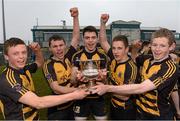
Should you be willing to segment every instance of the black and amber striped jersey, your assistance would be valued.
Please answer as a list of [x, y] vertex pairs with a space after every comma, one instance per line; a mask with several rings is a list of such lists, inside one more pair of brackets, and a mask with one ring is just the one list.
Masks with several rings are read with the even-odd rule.
[[179, 71], [177, 67], [171, 58], [169, 57], [159, 62], [153, 62], [153, 58], [154, 57], [150, 56], [149, 57], [145, 59], [141, 65], [143, 65], [141, 73], [141, 81], [148, 79], [153, 82], [156, 87], [156, 89], [151, 91], [149, 91], [143, 94], [139, 95], [139, 97], [136, 102], [138, 112], [143, 115], [144, 114], [148, 114], [153, 115], [154, 119], [159, 119], [161, 116], [162, 118], [167, 116], [170, 110], [170, 105], [169, 101], [170, 95], [174, 88], [177, 82], [178, 75]]
[[[54, 81], [57, 81], [60, 86], [72, 87], [71, 86], [73, 85], [70, 82], [71, 69], [72, 65], [71, 67], [72, 63], [71, 65], [72, 56], [76, 51], [76, 49], [72, 46], [71, 45], [64, 57], [64, 61], [59, 61], [55, 60], [52, 58], [51, 57], [44, 63], [43, 70], [46, 80], [50, 83]], [[56, 107], [58, 107], [58, 109], [63, 109], [70, 106], [72, 103], [72, 101], [70, 101], [70, 102], [62, 104]], [[53, 95], [54, 94], [52, 90]]]
[[[99, 69], [105, 69], [107, 67], [107, 63], [108, 59], [106, 54], [105, 54], [104, 50], [100, 48], [96, 48], [96, 50], [94, 52], [90, 53], [86, 51], [85, 47], [82, 47], [80, 50], [73, 55], [72, 61], [75, 67], [78, 67], [79, 70], [82, 70], [84, 68], [84, 64], [83, 61], [87, 61], [89, 59], [94, 60], [95, 62], [96, 67]], [[89, 98], [93, 97], [91, 98], [97, 97], [97, 95], [95, 96], [91, 95], [87, 97]], [[99, 60], [99, 61], [95, 61], [97, 60]]]
[[[130, 56], [127, 61], [120, 63], [118, 63], [114, 58], [112, 51], [112, 49], [109, 49], [108, 53], [107, 54], [110, 59], [110, 76], [111, 84], [113, 85], [117, 85], [130, 84], [135, 82], [137, 77], [137, 71], [138, 73], [136, 65], [131, 58]], [[122, 100], [120, 96], [116, 94], [113, 94], [112, 97], [111, 102], [114, 106], [118, 107], [117, 106], [123, 107], [125, 110], [127, 103], [129, 104], [130, 101], [126, 100], [127, 101]], [[129, 100], [131, 100], [130, 98]]]
[[94, 52], [90, 53], [85, 50], [85, 47], [82, 47], [79, 51], [75, 53], [72, 59], [72, 61], [74, 65], [75, 66], [79, 68], [80, 70], [83, 69], [83, 63], [80, 62], [83, 61], [87, 61], [88, 59], [95, 60], [99, 60], [101, 61], [97, 61], [96, 64], [96, 65], [98, 69], [103, 69], [107, 67], [107, 62], [108, 60], [106, 55], [103, 49], [99, 48], [96, 48], [96, 50]]
[[2, 73], [0, 80], [0, 91], [1, 109], [2, 111], [5, 119], [8, 120], [37, 120], [39, 119], [37, 110], [36, 109], [31, 107], [31, 106], [26, 105], [19, 102], [18, 101], [26, 92], [30, 91], [35, 92], [33, 81], [31, 75], [31, 73], [35, 73], [37, 69], [37, 65], [36, 63], [32, 63], [34, 64], [27, 65], [23, 68], [25, 69], [17, 70], [9, 66], [7, 66], [5, 70]]

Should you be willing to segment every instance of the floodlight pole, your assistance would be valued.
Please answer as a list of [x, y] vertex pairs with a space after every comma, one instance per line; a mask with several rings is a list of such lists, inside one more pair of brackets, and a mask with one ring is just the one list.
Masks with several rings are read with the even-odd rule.
[[6, 33], [5, 24], [5, 20], [4, 7], [4, 0], [2, 0], [2, 20], [3, 24], [2, 22], [3, 26], [3, 39], [5, 42], [6, 38]]

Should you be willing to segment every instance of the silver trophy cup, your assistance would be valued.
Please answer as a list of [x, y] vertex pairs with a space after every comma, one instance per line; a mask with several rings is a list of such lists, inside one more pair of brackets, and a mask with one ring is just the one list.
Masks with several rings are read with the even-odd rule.
[[91, 60], [87, 60], [89, 61], [84, 61], [82, 72], [82, 73], [84, 76], [88, 81], [87, 87], [90, 89], [92, 87], [96, 85], [96, 80], [98, 76], [98, 68], [96, 62], [97, 61]]

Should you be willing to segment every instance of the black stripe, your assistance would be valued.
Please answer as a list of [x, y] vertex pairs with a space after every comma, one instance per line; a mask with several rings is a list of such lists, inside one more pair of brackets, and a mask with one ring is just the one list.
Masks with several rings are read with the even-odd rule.
[[32, 116], [37, 110], [38, 109], [32, 108], [34, 109], [24, 114], [25, 118], [26, 119]]

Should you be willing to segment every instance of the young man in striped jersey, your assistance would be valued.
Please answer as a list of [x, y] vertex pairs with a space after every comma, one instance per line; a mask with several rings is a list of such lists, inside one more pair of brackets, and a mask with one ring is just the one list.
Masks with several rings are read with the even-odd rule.
[[173, 33], [169, 30], [164, 28], [160, 28], [162, 29], [158, 30], [152, 34], [151, 43], [152, 56], [143, 57], [145, 58], [140, 62], [136, 62], [141, 64], [138, 65], [142, 65], [141, 78], [141, 83], [137, 84], [131, 84], [119, 86], [110, 85], [106, 85], [100, 84], [94, 87], [94, 93], [101, 95], [107, 92], [112, 92], [118, 94], [124, 95], [131, 94], [139, 94], [139, 97], [136, 102], [138, 114], [137, 119], [146, 120], [173, 120], [173, 114], [170, 110], [170, 106], [169, 99], [171, 93], [174, 87], [177, 82], [177, 80], [179, 72], [178, 68], [173, 61], [169, 55], [170, 50], [172, 50], [172, 45], [175, 40]]
[[26, 66], [27, 56], [27, 47], [24, 42], [24, 41], [18, 38], [11, 38], [7, 40], [6, 40], [4, 44], [4, 54], [5, 58], [8, 62], [8, 64], [6, 68], [2, 73], [0, 79], [0, 106], [4, 116], [5, 120], [38, 120], [39, 118], [38, 114], [37, 109], [46, 108], [58, 105], [72, 100], [81, 99], [88, 95], [90, 93], [85, 90], [78, 90], [68, 94], [52, 96], [46, 96], [40, 97], [36, 95], [32, 78], [31, 73], [35, 73], [38, 67], [41, 67], [43, 63], [43, 59], [39, 44], [38, 43], [34, 43], [30, 45], [30, 47], [35, 54], [36, 55], [36, 59], [34, 63], [27, 65]]

